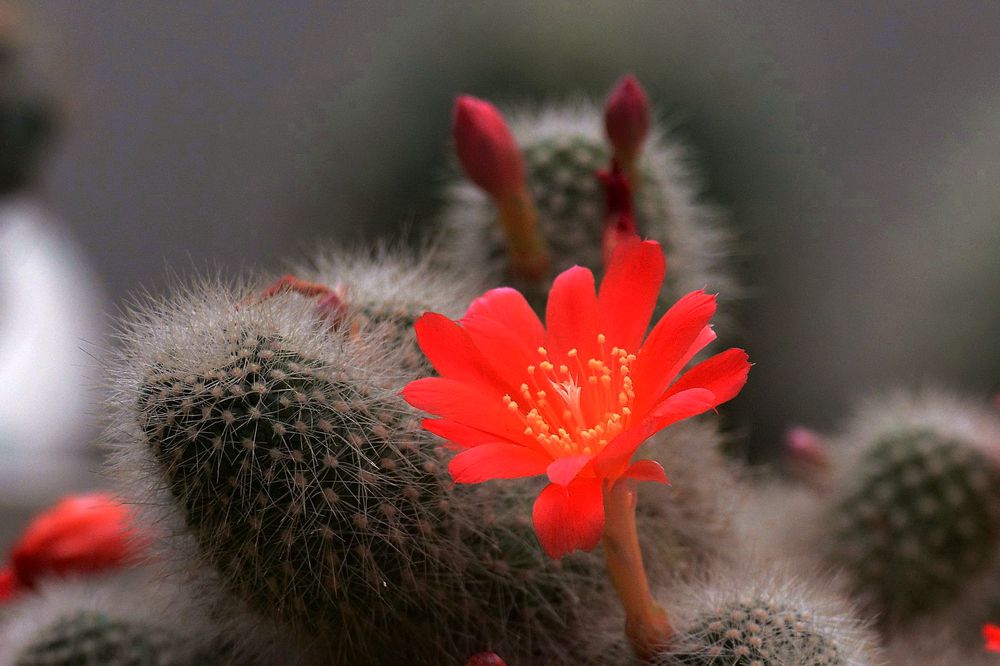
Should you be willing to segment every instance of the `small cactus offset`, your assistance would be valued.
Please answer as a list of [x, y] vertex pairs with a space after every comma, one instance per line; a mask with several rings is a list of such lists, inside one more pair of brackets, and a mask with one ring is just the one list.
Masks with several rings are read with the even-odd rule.
[[532, 654], [548, 660], [564, 654], [568, 641], [552, 636], [552, 627], [569, 627], [587, 606], [581, 599], [602, 592], [592, 581], [600, 560], [585, 557], [561, 567], [541, 554], [524, 513], [529, 491], [515, 487], [504, 491], [454, 486], [443, 462], [445, 453], [396, 393], [413, 370], [394, 336], [379, 336], [380, 327], [335, 325], [317, 314], [314, 302], [294, 293], [280, 293], [256, 303], [244, 291], [213, 287], [193, 289], [134, 316], [125, 332], [127, 346], [118, 369], [117, 469], [131, 480], [136, 501], [164, 506], [181, 533], [188, 533], [225, 588], [257, 612], [291, 628], [301, 643], [351, 663], [380, 663], [405, 655], [414, 663], [439, 663], [443, 655], [462, 655], [488, 644], [510, 655]]
[[[608, 168], [613, 150], [603, 132], [601, 108], [585, 101], [533, 110], [515, 109], [506, 115], [523, 157], [527, 186], [538, 212], [538, 230], [549, 248], [551, 259], [546, 276], [539, 284], [517, 284], [536, 308], [541, 308], [553, 277], [573, 265], [587, 266], [600, 275], [602, 265], [602, 245], [606, 229], [605, 198], [597, 173]], [[699, 188], [683, 148], [666, 132], [655, 126], [637, 164], [638, 182], [633, 184], [636, 224], [640, 236], [662, 242], [670, 269], [660, 306], [666, 306], [688, 291], [706, 287], [732, 294], [734, 281], [725, 265], [727, 234], [720, 223], [721, 212], [701, 201]], [[451, 264], [473, 266], [488, 272], [487, 280], [496, 283], [505, 281], [507, 245], [492, 201], [477, 187], [458, 177], [447, 189], [448, 204], [443, 214], [442, 250]]]
[[413, 326], [417, 318], [427, 311], [443, 312], [458, 318], [483, 286], [475, 283], [467, 265], [448, 271], [432, 264], [429, 253], [422, 258], [387, 245], [380, 245], [373, 253], [367, 254], [331, 248], [318, 252], [308, 261], [293, 266], [293, 274], [322, 285], [328, 285], [336, 296], [350, 325], [364, 336], [373, 336], [387, 340], [390, 347], [401, 351], [400, 361], [405, 369], [425, 373], [429, 370], [423, 355], [417, 347]]
[[858, 596], [870, 602], [888, 624], [903, 622], [939, 609], [958, 595], [965, 584], [994, 561], [1000, 537], [1000, 465], [990, 449], [1000, 428], [994, 415], [951, 397], [930, 394], [913, 398], [898, 397], [869, 407], [843, 439], [844, 446], [829, 500], [829, 532], [823, 535], [823, 545], [830, 562], [846, 570]]
[[0, 625], [0, 659], [12, 666], [190, 666], [225, 663], [226, 652], [212, 642], [210, 630], [205, 627], [207, 618], [198, 616], [177, 588], [165, 586], [144, 575], [118, 575], [86, 583], [64, 580], [50, 582], [42, 586], [36, 595], [26, 596], [11, 609], [8, 622]]
[[706, 584], [694, 585], [682, 592], [667, 591], [663, 595], [678, 594], [675, 618], [677, 632], [671, 643], [652, 662], [660, 666], [861, 666], [873, 663], [875, 643], [855, 618], [850, 608], [815, 584], [807, 584], [781, 572], [769, 573], [761, 568], [745, 569], [746, 577], [740, 576], [741, 567], [736, 565]]

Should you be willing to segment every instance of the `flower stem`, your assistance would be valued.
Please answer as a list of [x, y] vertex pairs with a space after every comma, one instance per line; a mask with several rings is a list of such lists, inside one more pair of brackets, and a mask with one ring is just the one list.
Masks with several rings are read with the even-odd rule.
[[527, 189], [522, 191], [497, 201], [499, 221], [508, 239], [512, 273], [515, 277], [533, 282], [540, 281], [548, 270], [549, 260], [546, 244], [538, 228], [538, 213]]
[[635, 520], [636, 494], [635, 482], [628, 480], [620, 480], [607, 488], [604, 495], [605, 517], [605, 527], [603, 543], [608, 573], [625, 610], [626, 620], [626, 633], [639, 659], [650, 659], [670, 640], [673, 630], [666, 612], [651, 596], [641, 554]]

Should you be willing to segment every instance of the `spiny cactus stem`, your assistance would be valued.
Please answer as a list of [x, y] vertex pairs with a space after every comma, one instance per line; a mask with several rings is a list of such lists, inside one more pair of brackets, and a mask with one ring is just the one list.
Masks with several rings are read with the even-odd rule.
[[541, 280], [548, 271], [549, 263], [548, 249], [538, 227], [538, 213], [531, 196], [525, 188], [517, 193], [496, 201], [499, 221], [508, 239], [512, 273], [514, 277], [536, 282]]
[[636, 654], [640, 659], [649, 660], [669, 642], [674, 632], [666, 612], [651, 596], [638, 539], [635, 511], [637, 495], [634, 481], [624, 479], [613, 483], [604, 493], [605, 527], [603, 538], [604, 553], [609, 576], [625, 610], [626, 620], [626, 634]]

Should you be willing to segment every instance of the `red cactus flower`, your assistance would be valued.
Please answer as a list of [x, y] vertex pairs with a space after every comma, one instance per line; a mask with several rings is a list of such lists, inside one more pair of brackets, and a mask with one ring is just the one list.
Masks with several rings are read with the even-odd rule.
[[440, 418], [424, 420], [424, 427], [452, 442], [460, 450], [448, 467], [457, 484], [546, 474], [550, 482], [536, 499], [533, 515], [536, 532], [545, 551], [555, 559], [577, 549], [590, 550], [597, 546], [605, 527], [604, 494], [622, 478], [668, 482], [660, 464], [649, 460], [630, 461], [637, 448], [654, 433], [678, 421], [705, 412], [734, 397], [745, 383], [750, 365], [745, 351], [733, 348], [702, 362], [678, 377], [689, 360], [716, 337], [708, 323], [716, 309], [715, 296], [693, 291], [673, 306], [646, 335], [665, 272], [664, 255], [657, 242], [635, 242], [619, 245], [596, 295], [592, 271], [576, 266], [557, 276], [549, 296], [545, 328], [520, 293], [508, 288], [493, 289], [473, 302], [458, 323], [436, 313], [427, 313], [415, 323], [419, 345], [440, 375], [411, 382], [402, 392], [409, 403]]
[[989, 652], [1000, 652], [1000, 626], [993, 624], [985, 624], [982, 628], [982, 633], [985, 643], [984, 649]]
[[34, 519], [11, 551], [11, 569], [18, 585], [32, 587], [39, 578], [101, 571], [129, 564], [140, 556], [148, 541], [136, 530], [131, 510], [106, 493], [68, 496]]
[[608, 137], [614, 148], [616, 156], [622, 161], [629, 162], [636, 158], [649, 131], [650, 123], [650, 110], [648, 98], [635, 76], [627, 75], [620, 80], [606, 102], [605, 111], [605, 126]]

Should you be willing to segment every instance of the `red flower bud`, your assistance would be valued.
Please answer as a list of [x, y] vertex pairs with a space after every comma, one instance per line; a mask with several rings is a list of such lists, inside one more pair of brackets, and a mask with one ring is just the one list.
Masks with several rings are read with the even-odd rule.
[[471, 96], [464, 95], [457, 98], [454, 108], [453, 133], [456, 153], [463, 169], [469, 179], [497, 200], [503, 200], [523, 192], [525, 181], [523, 159], [515, 140], [499, 110], [488, 102]]
[[11, 552], [12, 571], [18, 583], [31, 588], [39, 578], [113, 569], [128, 564], [138, 558], [145, 549], [148, 540], [136, 531], [131, 510], [105, 493], [68, 496], [32, 521]]
[[466, 666], [506, 666], [506, 662], [496, 654], [491, 652], [484, 652], [482, 653], [478, 653], [469, 658], [465, 665]]
[[607, 100], [605, 108], [605, 128], [616, 155], [622, 162], [632, 162], [637, 156], [648, 133], [650, 125], [650, 111], [648, 99], [645, 92], [634, 76], [626, 75], [617, 85]]
[[985, 643], [984, 649], [989, 652], [1000, 652], [1000, 626], [993, 624], [985, 624], [982, 628], [982, 633]]

